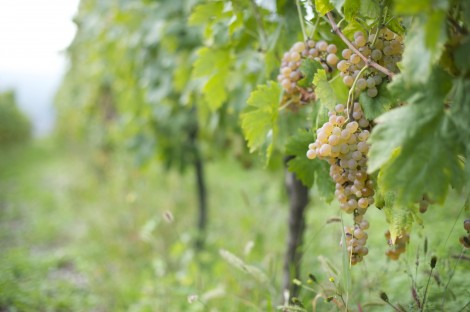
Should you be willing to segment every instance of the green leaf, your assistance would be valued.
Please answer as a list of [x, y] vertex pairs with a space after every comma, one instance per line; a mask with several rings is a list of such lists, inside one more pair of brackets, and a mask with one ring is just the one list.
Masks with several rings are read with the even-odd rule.
[[451, 141], [448, 134], [454, 131], [448, 127], [453, 127], [443, 110], [435, 109], [422, 109], [426, 106], [418, 105], [410, 105], [393, 110], [378, 119], [379, 123], [374, 130], [371, 139], [372, 146], [369, 155], [369, 161], [370, 171], [374, 171], [384, 161], [388, 161], [381, 169], [380, 173], [385, 191], [395, 191], [400, 204], [407, 205], [416, 201], [425, 193], [429, 194], [432, 199], [441, 202], [445, 199], [449, 185], [457, 181], [463, 174], [457, 155], [455, 142]]
[[446, 41], [447, 37], [445, 29], [445, 11], [440, 11], [429, 15], [416, 17], [414, 22], [405, 39], [405, 49], [403, 54], [402, 69], [402, 74], [408, 77], [410, 81], [424, 82], [429, 78], [434, 64], [438, 61], [444, 49], [444, 45]]
[[344, 14], [346, 21], [355, 21], [355, 19], [357, 15], [359, 12], [361, 5], [361, 1], [359, 0], [346, 0], [344, 4]]
[[353, 36], [355, 32], [360, 31], [364, 32], [364, 28], [361, 24], [354, 20], [350, 20], [352, 21], [349, 21], [346, 27], [342, 30], [345, 36], [351, 40], [353, 39]]
[[288, 163], [288, 170], [295, 173], [297, 178], [307, 187], [312, 187], [314, 182], [315, 172], [317, 168], [314, 162], [306, 157], [306, 153], [308, 149], [308, 145], [314, 141], [314, 135], [309, 131], [299, 130], [296, 134], [290, 137], [288, 142], [286, 146], [286, 155], [291, 156], [295, 156]]
[[464, 1], [461, 3], [462, 7], [462, 19], [463, 21], [467, 26], [470, 25], [470, 2], [468, 1]]
[[295, 173], [297, 177], [305, 186], [311, 188], [315, 183], [318, 193], [318, 197], [330, 203], [334, 198], [335, 185], [329, 174], [329, 165], [325, 160], [315, 159], [311, 160], [306, 157], [306, 153], [308, 149], [309, 144], [315, 141], [315, 138], [312, 132], [304, 130], [299, 130], [296, 134], [290, 137], [288, 142], [286, 145], [286, 155], [293, 156], [295, 157], [288, 161], [288, 170]]
[[315, 85], [315, 92], [317, 99], [321, 101], [321, 104], [328, 108], [328, 109], [333, 110], [335, 106], [338, 102], [336, 95], [332, 87], [328, 81], [325, 70], [322, 69], [317, 71], [313, 80], [313, 84]]
[[368, 17], [372, 19], [376, 19], [379, 17], [380, 9], [379, 1], [373, 0], [361, 0], [360, 3], [361, 7], [360, 10], [360, 14], [363, 16]]
[[462, 72], [466, 72], [470, 71], [470, 62], [468, 61], [468, 57], [470, 54], [470, 36], [466, 36], [462, 41], [461, 45], [456, 48], [453, 52], [454, 59], [456, 67]]
[[315, 8], [318, 13], [322, 16], [331, 11], [335, 8], [334, 7], [329, 0], [315, 0]]
[[346, 104], [347, 102], [349, 90], [343, 82], [341, 76], [338, 74], [329, 81], [332, 88], [336, 97], [337, 104], [339, 103]]
[[217, 71], [220, 68], [226, 68], [230, 61], [230, 53], [228, 50], [220, 49], [213, 49], [206, 47], [204, 47], [197, 50], [197, 58], [193, 65], [193, 73], [194, 77], [201, 77], [210, 75]]
[[379, 87], [379, 91], [377, 96], [373, 98], [369, 97], [364, 91], [360, 95], [360, 102], [363, 109], [365, 115], [367, 119], [372, 120], [376, 118], [390, 109], [395, 101], [391, 96], [390, 92], [388, 90], [387, 85], [388, 84], [384, 83]]
[[225, 49], [214, 49], [203, 47], [197, 51], [198, 58], [193, 65], [193, 76], [196, 77], [209, 77], [208, 78], [203, 85], [202, 89], [202, 93], [211, 111], [216, 110], [222, 106], [223, 102], [227, 100], [226, 83], [229, 71], [229, 67], [232, 59], [230, 55], [230, 51]]
[[202, 92], [211, 110], [214, 111], [221, 107], [224, 102], [226, 101], [227, 97], [227, 93], [225, 90], [225, 83], [227, 75], [227, 71], [223, 70], [214, 75], [207, 81], [203, 87]]
[[311, 161], [318, 167], [315, 170], [316, 174], [315, 175], [315, 183], [318, 194], [319, 197], [329, 203], [334, 199], [335, 184], [331, 178], [329, 172], [330, 165], [325, 161], [317, 158]]
[[223, 11], [224, 3], [220, 1], [221, 2], [210, 2], [202, 4], [197, 5], [192, 13], [189, 17], [188, 24], [191, 25], [205, 25], [209, 21], [215, 17], [220, 17]]
[[370, 173], [380, 168], [380, 173], [385, 191], [395, 191], [400, 204], [407, 205], [417, 200], [422, 194], [426, 193], [441, 203], [445, 198], [449, 185], [460, 186], [463, 178], [462, 166], [458, 158], [459, 150], [459, 142], [455, 134], [458, 130], [449, 114], [445, 112], [444, 102], [451, 86], [449, 76], [440, 70], [435, 69], [426, 84], [417, 84], [411, 85], [399, 75], [390, 88], [392, 95], [401, 94], [401, 99], [410, 105], [397, 108], [380, 116], [377, 120], [378, 124], [372, 132], [368, 166]]
[[277, 121], [278, 117], [278, 109], [281, 91], [279, 85], [271, 80], [267, 85], [260, 85], [256, 90], [251, 93], [247, 102], [248, 106], [247, 110], [241, 114], [241, 126], [246, 140], [251, 153], [263, 147], [266, 147], [266, 152], [267, 160], [269, 161], [278, 129]]
[[329, 118], [328, 113], [328, 109], [322, 105], [320, 101], [318, 101], [314, 105], [318, 107], [318, 109], [315, 120], [315, 129], [321, 128], [323, 124], [328, 121]]
[[429, 0], [419, 0], [415, 1], [401, 0], [395, 0], [394, 3], [394, 9], [395, 13], [400, 14], [408, 14], [406, 15], [418, 14], [422, 12], [427, 11], [429, 6]]
[[431, 75], [424, 85], [415, 81], [411, 81], [408, 76], [401, 74], [394, 76], [393, 81], [387, 85], [392, 98], [396, 99], [398, 102], [419, 103], [426, 105], [428, 101], [433, 104], [441, 107], [444, 100], [452, 87], [452, 81], [450, 76], [445, 72], [439, 68], [434, 68]]
[[387, 23], [387, 27], [395, 33], [401, 36], [402, 35], [405, 33], [405, 29], [397, 17], [395, 17]]
[[342, 8], [345, 2], [345, 0], [330, 0], [330, 2], [335, 8], [337, 12], [342, 12]]
[[466, 169], [466, 183], [470, 182], [470, 129], [469, 125], [470, 115], [470, 80], [461, 78], [455, 81], [454, 98], [450, 113], [450, 117], [453, 121], [456, 128], [455, 132], [460, 142], [460, 152], [465, 155], [466, 159], [465, 167]]
[[395, 13], [399, 14], [408, 15], [414, 15], [419, 14], [424, 12], [428, 13], [434, 10], [438, 9], [447, 10], [448, 0], [416, 0], [412, 1], [406, 0], [394, 0], [394, 9]]
[[323, 68], [319, 62], [308, 58], [301, 61], [300, 70], [304, 78], [303, 78], [296, 83], [303, 88], [307, 88], [312, 86], [312, 84], [314, 76], [317, 72], [319, 70], [323, 69]]

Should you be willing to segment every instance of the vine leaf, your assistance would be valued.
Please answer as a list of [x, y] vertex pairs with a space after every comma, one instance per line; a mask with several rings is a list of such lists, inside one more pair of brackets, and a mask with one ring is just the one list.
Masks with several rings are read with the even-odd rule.
[[355, 19], [360, 10], [361, 5], [360, 0], [346, 0], [344, 4], [344, 14], [345, 18], [348, 22], [353, 21], [355, 21]]
[[193, 68], [193, 75], [197, 78], [211, 75], [217, 72], [219, 67], [226, 68], [228, 63], [230, 62], [230, 55], [228, 50], [220, 49], [213, 49], [206, 47], [204, 47], [197, 50], [197, 59], [194, 63]]
[[318, 70], [314, 77], [313, 82], [315, 89], [315, 93], [318, 100], [320, 100], [321, 104], [330, 110], [334, 110], [335, 105], [338, 104], [338, 100], [335, 91], [330, 83], [328, 82], [325, 70], [321, 69], [323, 70]]
[[467, 182], [469, 182], [470, 178], [470, 130], [469, 126], [470, 114], [470, 94], [468, 90], [470, 90], [470, 79], [458, 79], [455, 83], [454, 96], [454, 100], [450, 114], [456, 128], [456, 132], [458, 139], [461, 143], [461, 153], [466, 155], [466, 161], [465, 165]]
[[317, 167], [315, 177], [315, 184], [318, 192], [318, 196], [322, 199], [329, 203], [334, 199], [335, 185], [329, 174], [329, 165], [326, 161], [322, 161], [318, 159], [314, 159], [313, 161]]
[[197, 5], [192, 13], [189, 17], [188, 22], [189, 25], [206, 25], [208, 21], [215, 17], [220, 17], [223, 11], [224, 4], [221, 0], [220, 2], [210, 2], [202, 4]]
[[444, 45], [447, 38], [445, 27], [446, 17], [446, 10], [437, 10], [431, 14], [417, 16], [405, 39], [405, 49], [403, 55], [403, 67], [402, 73], [414, 82], [424, 82], [430, 77], [433, 65], [438, 61], [444, 49]]
[[322, 16], [334, 9], [334, 7], [330, 1], [326, 0], [315, 0], [315, 7], [318, 13]]
[[203, 87], [202, 92], [209, 107], [213, 111], [214, 111], [221, 107], [224, 102], [226, 101], [227, 97], [227, 93], [225, 90], [225, 81], [228, 75], [228, 71], [222, 69], [207, 80], [206, 84]]
[[368, 18], [375, 19], [379, 17], [380, 8], [380, 5], [378, 1], [372, 0], [361, 0], [360, 3], [360, 15], [370, 17]]
[[387, 27], [391, 30], [397, 34], [401, 36], [405, 33], [405, 29], [398, 19], [399, 18], [394, 17], [391, 21], [387, 23]]
[[281, 91], [279, 85], [273, 81], [269, 81], [267, 85], [261, 85], [251, 93], [247, 101], [248, 105], [247, 110], [241, 114], [241, 126], [250, 151], [253, 152], [263, 147], [266, 147], [266, 152], [267, 162], [268, 162], [273, 150], [273, 146], [278, 130], [278, 126], [277, 122], [278, 118], [278, 108]]
[[304, 78], [303, 78], [297, 82], [298, 85], [305, 88], [312, 87], [312, 84], [314, 77], [318, 70], [321, 70], [322, 68], [321, 64], [317, 61], [312, 60], [307, 58], [307, 59], [302, 60], [301, 67], [300, 65], [300, 70]]
[[203, 77], [207, 78], [202, 87], [202, 93], [206, 102], [210, 110], [214, 111], [221, 107], [227, 98], [226, 85], [226, 81], [228, 78], [229, 68], [231, 60], [230, 51], [223, 49], [211, 49], [207, 47], [202, 47], [197, 52], [198, 57], [193, 66], [193, 71], [192, 73], [195, 78]]
[[470, 62], [468, 62], [468, 56], [470, 52], [470, 37], [467, 36], [463, 41], [461, 45], [454, 50], [453, 53], [455, 64], [459, 69], [462, 72], [466, 72], [470, 71]]
[[441, 110], [423, 110], [422, 106], [410, 105], [393, 110], [381, 116], [371, 138], [372, 145], [369, 154], [369, 171], [374, 171], [382, 166], [381, 175], [385, 191], [391, 190], [396, 192], [399, 203], [406, 206], [418, 200], [421, 195], [427, 192], [435, 201], [443, 202], [447, 193], [448, 187], [455, 179], [462, 176], [461, 167], [458, 160], [455, 143], [448, 134], [453, 131], [448, 131], [449, 119]]
[[303, 130], [299, 130], [296, 134], [290, 137], [287, 143], [286, 148], [286, 155], [295, 156], [288, 163], [288, 170], [295, 173], [298, 179], [307, 187], [312, 187], [314, 183], [315, 172], [316, 166], [311, 164], [314, 162], [310, 160], [306, 157], [306, 152], [308, 149], [308, 145], [314, 141], [314, 135], [309, 131]]
[[365, 115], [367, 119], [372, 120], [378, 117], [382, 114], [389, 110], [392, 106], [394, 101], [389, 91], [388, 92], [387, 84], [383, 83], [379, 88], [377, 96], [373, 98], [369, 97], [364, 91], [360, 95], [360, 102], [363, 109]]
[[456, 135], [458, 130], [448, 113], [444, 109], [444, 103], [451, 86], [448, 75], [440, 70], [434, 70], [426, 85], [417, 84], [409, 86], [403, 79], [398, 79], [391, 89], [392, 95], [401, 94], [403, 99], [410, 104], [395, 109], [380, 116], [377, 120], [378, 124], [374, 129], [371, 138], [371, 148], [369, 152], [368, 172], [373, 172], [379, 169], [385, 191], [396, 191], [398, 204], [406, 206], [418, 200], [422, 194], [427, 193], [435, 200], [442, 203], [446, 196], [449, 184], [459, 188], [464, 178], [464, 172], [459, 157], [459, 153], [462, 149], [461, 144]]
[[286, 145], [286, 155], [295, 156], [288, 163], [288, 170], [295, 173], [298, 179], [307, 187], [311, 187], [315, 184], [317, 188], [319, 197], [328, 202], [332, 201], [334, 197], [335, 185], [329, 175], [329, 166], [327, 162], [318, 159], [310, 160], [305, 156], [308, 149], [308, 145], [314, 141], [314, 136], [312, 132], [305, 130], [299, 130], [296, 134], [290, 137]]

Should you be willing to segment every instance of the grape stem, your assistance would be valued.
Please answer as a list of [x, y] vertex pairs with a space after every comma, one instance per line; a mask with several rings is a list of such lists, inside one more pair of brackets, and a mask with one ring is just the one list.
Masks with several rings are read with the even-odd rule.
[[368, 67], [368, 65], [365, 65], [360, 71], [356, 77], [349, 91], [348, 96], [347, 108], [348, 116], [347, 121], [351, 119], [352, 115], [352, 109], [354, 105], [354, 101], [355, 97], [354, 93], [357, 82], [364, 72]]
[[388, 77], [393, 78], [394, 74], [394, 73], [363, 55], [351, 42], [342, 32], [341, 30], [336, 23], [332, 15], [331, 11], [326, 14], [334, 32], [337, 34], [348, 47], [364, 61], [367, 66], [373, 67], [379, 71], [387, 75]]

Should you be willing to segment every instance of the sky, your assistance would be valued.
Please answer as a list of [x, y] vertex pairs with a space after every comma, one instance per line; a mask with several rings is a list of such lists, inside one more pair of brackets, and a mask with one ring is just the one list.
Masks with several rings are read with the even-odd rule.
[[43, 135], [50, 131], [53, 125], [53, 118], [54, 114], [52, 104], [54, 95], [66, 68], [66, 59], [63, 51], [72, 42], [76, 29], [72, 19], [78, 8], [79, 0], [0, 0], [0, 90], [12, 88], [16, 90], [19, 104], [22, 110], [30, 116], [33, 121], [36, 135]]

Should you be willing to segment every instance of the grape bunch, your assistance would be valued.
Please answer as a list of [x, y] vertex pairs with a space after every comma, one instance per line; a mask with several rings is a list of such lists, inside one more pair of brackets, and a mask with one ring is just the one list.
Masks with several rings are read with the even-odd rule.
[[[359, 31], [354, 34], [354, 39], [352, 43], [359, 51], [363, 55], [393, 72], [398, 72], [397, 64], [401, 59], [404, 48], [402, 37], [397, 35], [387, 28], [382, 28], [378, 33], [373, 31], [367, 40], [364, 33]], [[339, 61], [337, 67], [345, 85], [350, 88], [352, 87], [356, 78], [362, 69], [366, 66], [366, 62], [357, 54], [352, 50], [347, 48], [342, 51], [343, 60]], [[355, 91], [359, 93], [365, 91], [368, 96], [372, 98], [378, 96], [378, 87], [387, 76], [371, 66], [356, 80]]]
[[305, 104], [314, 98], [313, 87], [304, 88], [298, 85], [298, 81], [303, 78], [300, 68], [302, 60], [307, 59], [311, 59], [320, 62], [325, 71], [329, 73], [333, 72], [339, 60], [338, 56], [336, 55], [337, 49], [336, 45], [327, 43], [326, 41], [321, 40], [317, 42], [313, 40], [308, 40], [305, 42], [296, 42], [289, 51], [285, 53], [283, 57], [279, 75], [277, 76], [277, 80], [281, 85], [286, 94], [285, 96], [291, 100], [296, 98], [299, 104]]
[[466, 230], [467, 234], [466, 236], [461, 236], [459, 239], [460, 243], [466, 248], [470, 248], [470, 219], [466, 219], [464, 222], [464, 229]]
[[398, 260], [401, 254], [405, 252], [406, 248], [406, 246], [409, 242], [410, 238], [409, 234], [403, 234], [397, 237], [394, 243], [392, 242], [391, 237], [390, 231], [385, 232], [385, 237], [387, 241], [387, 242], [391, 248], [386, 252], [386, 255], [389, 259], [394, 260]]
[[319, 158], [327, 160], [330, 165], [330, 175], [336, 184], [335, 195], [343, 211], [354, 216], [354, 226], [345, 228], [345, 235], [347, 247], [352, 265], [362, 261], [363, 256], [367, 255], [368, 250], [365, 246], [368, 237], [365, 231], [370, 226], [363, 218], [369, 206], [374, 203], [374, 184], [367, 173], [367, 154], [369, 147], [367, 140], [370, 134], [368, 130], [369, 124], [368, 120], [364, 117], [360, 104], [356, 102], [353, 106], [351, 120], [347, 120], [347, 113], [343, 104], [336, 105], [334, 112], [329, 112], [329, 120], [322, 127], [317, 130], [317, 138], [315, 142], [310, 144], [307, 153], [309, 159]]

